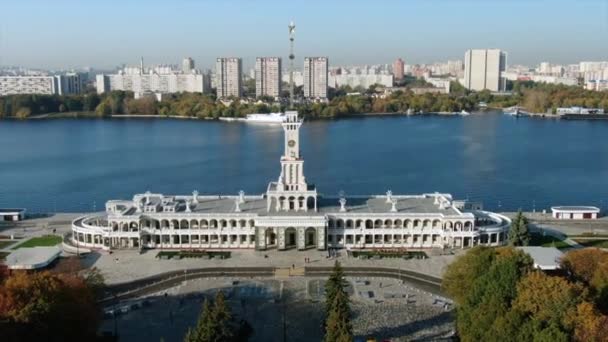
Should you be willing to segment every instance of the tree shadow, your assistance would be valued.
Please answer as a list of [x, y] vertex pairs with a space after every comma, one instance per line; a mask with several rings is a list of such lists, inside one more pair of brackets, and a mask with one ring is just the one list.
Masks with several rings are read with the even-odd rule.
[[[387, 339], [405, 336], [410, 336], [420, 331], [428, 329], [431, 327], [438, 326], [450, 323], [454, 321], [454, 313], [451, 311], [447, 311], [426, 319], [413, 321], [399, 326], [382, 328], [376, 329], [365, 335], [359, 336], [362, 337], [372, 336], [378, 339]], [[441, 338], [446, 333], [434, 332], [433, 333], [429, 333], [415, 339], [411, 341], [420, 341], [435, 340]]]

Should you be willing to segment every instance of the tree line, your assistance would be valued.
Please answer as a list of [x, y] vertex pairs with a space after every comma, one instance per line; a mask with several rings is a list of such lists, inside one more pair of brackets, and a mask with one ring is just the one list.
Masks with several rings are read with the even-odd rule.
[[445, 291], [457, 303], [456, 316], [456, 327], [459, 338], [464, 341], [607, 341], [608, 334], [608, 252], [590, 248], [570, 251], [561, 259], [561, 272], [546, 273], [533, 268], [533, 261], [529, 255], [511, 247], [494, 248], [484, 247], [475, 247], [449, 265], [444, 276], [442, 285]]
[[[442, 112], [458, 112], [462, 110], [473, 111], [479, 102], [486, 102], [492, 107], [502, 108], [519, 105], [531, 112], [554, 112], [557, 107], [579, 106], [608, 109], [608, 91], [589, 91], [577, 86], [554, 85], [527, 81], [509, 82], [510, 95], [493, 94], [488, 91], [470, 92], [456, 82], [451, 82], [451, 94], [414, 94], [409, 87], [418, 84], [414, 82], [400, 90], [384, 95], [381, 86], [373, 85], [367, 89], [346, 87], [330, 90], [328, 103], [308, 102], [297, 104], [296, 109], [306, 118], [332, 118], [349, 115], [367, 113]], [[0, 117], [23, 118], [41, 114], [71, 112], [88, 112], [100, 117], [123, 114], [195, 117], [200, 118], [241, 117], [253, 113], [266, 113], [286, 110], [285, 104], [274, 103], [267, 97], [255, 103], [233, 99], [230, 103], [217, 100], [213, 94], [188, 93], [169, 94], [161, 102], [149, 97], [135, 99], [132, 92], [114, 91], [105, 94], [88, 93], [79, 95], [62, 96], [56, 95], [15, 95], [0, 97]]]

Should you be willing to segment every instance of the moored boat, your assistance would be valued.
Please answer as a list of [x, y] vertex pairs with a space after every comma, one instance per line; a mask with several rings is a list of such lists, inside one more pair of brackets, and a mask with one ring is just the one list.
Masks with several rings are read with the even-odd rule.
[[266, 114], [249, 114], [247, 115], [245, 120], [246, 122], [255, 123], [279, 124], [284, 122], [286, 117], [284, 113], [270, 113]]

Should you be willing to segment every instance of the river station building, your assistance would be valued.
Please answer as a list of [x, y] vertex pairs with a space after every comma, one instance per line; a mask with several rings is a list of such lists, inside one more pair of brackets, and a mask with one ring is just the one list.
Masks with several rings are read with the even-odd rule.
[[258, 195], [246, 195], [242, 191], [235, 195], [202, 195], [195, 191], [190, 195], [166, 195], [148, 192], [134, 195], [133, 200], [109, 200], [104, 215], [94, 214], [77, 218], [72, 224], [72, 242], [81, 246], [106, 249], [131, 248], [200, 249], [245, 249], [268, 250], [345, 248], [352, 249], [397, 248], [464, 248], [479, 245], [495, 246], [504, 244], [510, 223], [508, 217], [481, 210], [480, 206], [453, 200], [450, 194], [432, 193], [417, 195], [395, 195], [389, 190], [384, 195], [326, 197], [318, 193], [315, 186], [307, 182], [304, 173], [304, 160], [300, 152], [299, 130], [303, 122], [295, 111], [288, 111], [282, 126], [284, 130], [284, 153], [280, 160], [280, 174], [276, 182], [270, 182], [265, 193]]

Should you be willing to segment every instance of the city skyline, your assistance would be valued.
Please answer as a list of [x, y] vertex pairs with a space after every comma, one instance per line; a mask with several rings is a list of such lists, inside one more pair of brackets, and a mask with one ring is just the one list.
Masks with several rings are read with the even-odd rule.
[[[547, 1], [481, 2], [472, 0], [395, 3], [389, 1], [324, 3], [295, 1], [287, 4], [274, 1], [255, 2], [229, 1], [219, 3], [178, 1], [170, 7], [154, 0], [143, 5], [133, 2], [119, 3], [111, 1], [83, 5], [73, 1], [58, 1], [51, 4], [33, 0], [4, 5], [8, 12], [28, 14], [27, 26], [19, 15], [7, 17], [0, 25], [0, 65], [16, 65], [34, 68], [75, 68], [80, 67], [111, 68], [124, 63], [130, 64], [142, 54], [150, 64], [170, 63], [190, 55], [200, 68], [212, 68], [217, 56], [240, 56], [246, 69], [252, 68], [257, 56], [286, 57], [288, 53], [287, 24], [293, 18], [297, 27], [296, 60], [308, 56], [330, 56], [333, 65], [354, 64], [389, 64], [399, 56], [409, 64], [434, 62], [439, 60], [462, 59], [465, 50], [479, 48], [497, 48], [509, 52], [509, 64], [535, 65], [541, 62], [570, 63], [587, 60], [605, 60], [608, 55], [608, 47], [603, 41], [608, 35], [608, 4], [604, 1]], [[222, 29], [222, 35], [213, 35], [218, 29]], [[526, 23], [516, 27], [512, 23]], [[60, 24], [69, 20], [71, 25]]]

